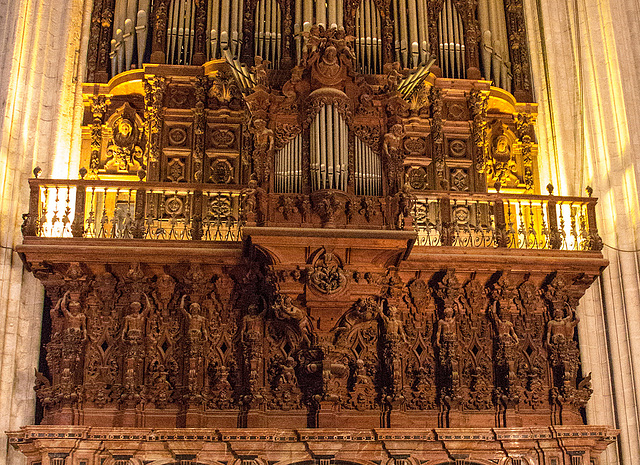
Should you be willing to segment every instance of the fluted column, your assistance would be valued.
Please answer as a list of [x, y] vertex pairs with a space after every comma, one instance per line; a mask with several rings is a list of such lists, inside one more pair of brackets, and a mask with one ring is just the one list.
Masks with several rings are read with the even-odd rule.
[[[38, 365], [43, 288], [30, 273], [26, 273], [14, 248], [22, 242], [20, 230], [22, 215], [28, 208], [28, 179], [37, 164], [43, 168], [43, 177], [66, 177], [77, 172], [80, 123], [76, 120], [82, 112], [82, 98], [78, 93], [79, 85], [75, 79], [79, 75], [83, 78], [87, 41], [80, 42], [82, 23], [87, 33], [91, 23], [91, 0], [42, 0], [38, 2], [23, 0], [0, 0], [0, 103], [0, 180], [0, 298], [0, 416], [0, 464], [25, 464], [25, 457], [7, 446], [5, 432], [34, 422], [35, 403], [34, 370]], [[71, 157], [77, 161], [69, 172]]]
[[640, 233], [638, 180], [640, 176], [640, 112], [640, 90], [636, 76], [640, 58], [635, 38], [640, 30], [637, 21], [640, 8], [635, 2], [623, 0], [557, 2], [550, 0], [526, 0], [525, 6], [535, 88], [540, 105], [538, 128], [540, 154], [541, 184], [551, 180], [563, 195], [584, 195], [584, 190], [589, 184], [598, 198], [598, 229], [605, 244], [603, 252], [610, 264], [584, 298], [579, 308], [582, 358], [585, 373], [592, 372], [594, 394], [587, 407], [587, 417], [591, 424], [612, 424], [620, 428], [619, 451], [611, 445], [600, 463], [635, 463], [640, 453], [640, 305], [639, 265]]

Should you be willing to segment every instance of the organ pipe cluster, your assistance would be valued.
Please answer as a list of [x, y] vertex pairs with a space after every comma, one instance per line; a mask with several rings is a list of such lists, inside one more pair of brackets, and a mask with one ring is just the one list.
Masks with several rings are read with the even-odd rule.
[[373, 0], [362, 0], [356, 13], [355, 30], [355, 43], [354, 48], [357, 64], [360, 72], [367, 74], [378, 74], [382, 73], [382, 23], [379, 11], [377, 9]]
[[[207, 39], [207, 56], [209, 60], [215, 59], [223, 57], [223, 51], [228, 49], [233, 57], [239, 58], [242, 40], [242, 29], [243, 0], [208, 0], [207, 19], [207, 27], [206, 31]], [[271, 0], [274, 4], [276, 0]], [[264, 0], [259, 3], [264, 3]]]
[[466, 78], [465, 50], [464, 37], [464, 28], [462, 20], [452, 0], [445, 0], [443, 7], [439, 15], [437, 24], [439, 41], [439, 48], [440, 66], [442, 70], [443, 76], [453, 78]]
[[430, 54], [428, 42], [428, 17], [427, 0], [393, 0], [394, 22], [395, 59], [401, 63], [403, 67], [409, 68], [413, 68], [428, 61]]
[[275, 191], [279, 193], [300, 193], [302, 182], [302, 164], [303, 142], [303, 135], [300, 133], [277, 152], [275, 159]]
[[168, 14], [167, 45], [166, 53], [167, 63], [185, 65], [190, 65], [193, 53], [195, 33], [195, 18], [196, 8], [195, 3], [191, 0], [173, 0], [169, 6]]
[[282, 28], [282, 20], [280, 8], [277, 0], [259, 0], [255, 14], [255, 45], [256, 55], [258, 55], [274, 64], [278, 64], [281, 54]]
[[485, 78], [494, 81], [494, 85], [511, 92], [511, 65], [509, 61], [509, 53], [504, 6], [503, 0], [480, 0], [478, 4], [478, 17], [481, 33], [481, 54], [483, 71]]
[[379, 155], [364, 142], [356, 136], [355, 139], [355, 189], [356, 195], [378, 196], [382, 195], [382, 165]]
[[315, 117], [311, 126], [310, 137], [310, 163], [312, 190], [329, 189], [336, 189], [346, 191], [347, 187], [348, 155], [348, 126], [339, 114], [336, 105], [329, 104], [322, 106], [319, 112]]
[[113, 32], [110, 55], [111, 67], [112, 76], [124, 71], [131, 69], [134, 64], [134, 51], [137, 52], [136, 66], [141, 69], [146, 49], [150, 4], [150, 0], [118, 0], [115, 5], [114, 15]]

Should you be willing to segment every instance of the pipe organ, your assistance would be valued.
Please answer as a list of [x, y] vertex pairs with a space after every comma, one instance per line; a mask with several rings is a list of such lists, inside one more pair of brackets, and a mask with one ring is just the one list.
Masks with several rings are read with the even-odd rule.
[[439, 43], [439, 60], [442, 71], [444, 77], [464, 79], [466, 77], [464, 28], [462, 19], [452, 0], [445, 0], [443, 7], [439, 15], [437, 23]]
[[380, 74], [382, 71], [382, 21], [374, 0], [362, 0], [356, 12], [354, 49], [358, 71], [367, 74]]
[[394, 42], [395, 60], [400, 62], [404, 68], [413, 68], [428, 61], [430, 54], [428, 42], [429, 34], [427, 0], [392, 0], [392, 6], [394, 13]]
[[[442, 0], [443, 11], [434, 11], [439, 0], [348, 0], [254, 0], [155, 0], [151, 57], [169, 62], [143, 66], [103, 83], [85, 83], [79, 181], [30, 178], [30, 198], [22, 227], [25, 243], [15, 248], [46, 289], [41, 362], [35, 377], [42, 422], [8, 434], [33, 465], [308, 465], [313, 463], [347, 465], [592, 463], [617, 432], [609, 427], [580, 426], [591, 389], [580, 365], [575, 312], [576, 302], [605, 266], [596, 225], [596, 199], [538, 195], [535, 105], [494, 90], [480, 75], [479, 44], [465, 43], [463, 21], [473, 21], [475, 0]], [[114, 73], [136, 60], [128, 21], [145, 1], [117, 3], [120, 41]], [[482, 17], [497, 51], [499, 15], [482, 4]], [[490, 60], [496, 81], [503, 83], [504, 64], [496, 53]], [[440, 57], [441, 69], [431, 66], [425, 43]], [[294, 32], [301, 32], [296, 62]], [[400, 16], [393, 35], [392, 11]], [[246, 59], [252, 49], [263, 58]]]
[[277, 193], [301, 193], [302, 181], [303, 134], [301, 133], [291, 140], [281, 149], [277, 153], [275, 157], [275, 171], [274, 188]]
[[[243, 26], [242, 28], [243, 4], [243, 0], [208, 0], [206, 36], [207, 40], [207, 56], [209, 60], [215, 59], [223, 57], [223, 50], [229, 49], [233, 57], [239, 58], [241, 49]], [[266, 21], [264, 14], [266, 10], [264, 3], [271, 1], [269, 4], [269, 12], [272, 4], [277, 2], [274, 0], [262, 0], [258, 3], [262, 5], [262, 9], [258, 8], [256, 11], [256, 31], [258, 23], [258, 10], [263, 13], [262, 20]], [[269, 24], [273, 24], [272, 20], [271, 16], [268, 18]], [[267, 60], [268, 56], [262, 56]]]
[[310, 133], [310, 167], [312, 191], [323, 189], [333, 189], [346, 191], [347, 185], [348, 151], [348, 126], [338, 111], [337, 105], [329, 104], [321, 107], [319, 112], [315, 116], [312, 123]]
[[489, 80], [493, 80], [495, 86], [500, 87], [510, 92], [512, 75], [511, 70], [511, 64], [509, 61], [509, 53], [505, 15], [503, 0], [480, 0], [478, 4], [478, 18], [480, 27], [481, 35], [480, 39], [482, 68], [484, 77]]
[[172, 0], [169, 4], [167, 34], [167, 42], [166, 55], [168, 64], [185, 65], [190, 65], [194, 47], [196, 3], [192, 0]]
[[354, 175], [355, 181], [355, 189], [356, 195], [373, 196], [380, 196], [382, 193], [382, 164], [379, 155], [366, 143], [356, 136], [355, 139], [355, 171]]
[[150, 0], [118, 0], [115, 5], [113, 31], [111, 42], [110, 53], [111, 72], [112, 76], [132, 68], [141, 68], [144, 59], [147, 46], [148, 24], [150, 14]]

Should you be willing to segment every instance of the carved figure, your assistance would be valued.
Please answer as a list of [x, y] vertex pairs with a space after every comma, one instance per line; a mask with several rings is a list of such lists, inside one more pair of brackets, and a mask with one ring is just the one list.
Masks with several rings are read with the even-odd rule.
[[282, 371], [279, 378], [278, 383], [281, 384], [297, 385], [297, 378], [295, 372], [295, 361], [292, 357], [288, 357], [282, 365]]
[[67, 300], [72, 291], [67, 291], [57, 303], [55, 308], [50, 312], [52, 316], [52, 321], [56, 316], [60, 310], [64, 316], [64, 328], [67, 333], [75, 339], [85, 340], [87, 338], [86, 325], [86, 316], [81, 311], [81, 306], [80, 302], [74, 299], [69, 302]]
[[403, 159], [402, 152], [402, 140], [404, 136], [404, 132], [402, 126], [399, 124], [394, 124], [391, 129], [392, 130], [385, 135], [383, 141], [383, 152], [389, 159], [394, 160]]
[[492, 308], [490, 310], [490, 315], [494, 323], [499, 342], [503, 346], [511, 347], [518, 344], [519, 340], [516, 333], [512, 322], [507, 319], [503, 319], [504, 315], [502, 309], [498, 307], [498, 302], [494, 301]]
[[271, 61], [265, 60], [259, 56], [255, 56], [255, 65], [252, 70], [255, 75], [255, 81], [256, 85], [263, 86], [268, 88], [268, 77], [267, 68]]
[[129, 306], [129, 311], [124, 320], [124, 324], [122, 334], [122, 339], [131, 343], [132, 344], [136, 344], [141, 343], [144, 335], [145, 320], [150, 311], [152, 306], [147, 295], [144, 293], [146, 301], [146, 308], [142, 311], [142, 304], [138, 301], [131, 302]]
[[338, 262], [335, 258], [332, 253], [325, 253], [315, 264], [313, 270], [309, 276], [311, 283], [319, 290], [324, 293], [331, 294], [341, 289], [346, 283], [346, 276], [340, 267]]
[[574, 329], [580, 321], [572, 308], [570, 314], [563, 318], [564, 314], [562, 310], [558, 308], [554, 310], [553, 316], [553, 320], [549, 321], [546, 342], [548, 346], [565, 344], [568, 341], [572, 341], [573, 339]]
[[402, 126], [399, 124], [394, 124], [389, 132], [384, 135], [383, 142], [383, 152], [390, 170], [389, 176], [391, 187], [393, 192], [398, 192], [404, 184], [404, 176], [403, 163], [404, 157], [402, 143], [404, 136], [404, 132]]
[[241, 191], [241, 197], [242, 217], [246, 222], [251, 224], [260, 223], [264, 217], [265, 212], [264, 199], [265, 190], [258, 186], [258, 182], [254, 176], [252, 176], [247, 187]]
[[274, 151], [274, 143], [275, 139], [273, 130], [269, 129], [265, 120], [263, 119], [255, 119], [254, 122], [252, 132], [254, 136], [254, 149], [253, 153], [254, 159], [254, 171], [260, 184], [263, 184], [268, 179], [270, 160], [272, 159]]
[[450, 409], [452, 400], [456, 401], [460, 399], [458, 392], [459, 388], [459, 375], [457, 365], [458, 360], [457, 349], [457, 322], [455, 314], [454, 305], [458, 308], [457, 302], [452, 305], [445, 305], [443, 312], [443, 318], [439, 319], [437, 329], [435, 342], [438, 349], [439, 361], [444, 377], [441, 393], [445, 403]]
[[456, 343], [457, 337], [457, 324], [454, 313], [454, 310], [452, 306], [445, 306], [443, 313], [444, 314], [444, 318], [439, 319], [437, 328], [436, 339], [436, 346], [441, 349], [446, 349]]
[[206, 318], [201, 313], [201, 306], [196, 302], [192, 302], [189, 306], [189, 310], [185, 310], [185, 301], [186, 295], [183, 295], [180, 305], [180, 309], [182, 313], [188, 321], [188, 331], [189, 337], [192, 342], [201, 341], [207, 341], [209, 336], [207, 329]]
[[357, 358], [356, 362], [355, 375], [355, 385], [372, 385], [372, 381], [370, 376], [369, 376], [367, 368], [363, 360]]
[[306, 343], [307, 347], [311, 347], [314, 337], [312, 325], [306, 313], [294, 305], [293, 305], [291, 297], [284, 295], [279, 295], [272, 307], [276, 318], [283, 321], [287, 321], [292, 323], [304, 342]]
[[407, 342], [406, 335], [402, 321], [398, 317], [398, 308], [392, 305], [388, 307], [388, 316], [380, 309], [378, 314], [381, 319], [382, 320], [385, 338], [388, 341], [396, 343], [400, 341]]
[[546, 344], [548, 348], [550, 361], [554, 371], [554, 376], [557, 387], [562, 390], [562, 399], [567, 400], [571, 400], [575, 391], [575, 384], [577, 373], [577, 369], [579, 362], [579, 353], [576, 342], [573, 339], [574, 330], [580, 320], [576, 315], [574, 310], [566, 304], [570, 311], [568, 315], [563, 318], [565, 312], [560, 308], [555, 308], [553, 320], [549, 321], [547, 328]]

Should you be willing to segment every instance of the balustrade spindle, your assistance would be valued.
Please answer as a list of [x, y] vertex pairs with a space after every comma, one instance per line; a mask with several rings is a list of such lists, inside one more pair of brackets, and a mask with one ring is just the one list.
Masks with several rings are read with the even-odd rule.
[[441, 245], [446, 246], [453, 246], [453, 236], [451, 214], [451, 203], [449, 197], [444, 197], [439, 200], [439, 205], [441, 225]]
[[498, 247], [508, 247], [508, 236], [506, 228], [506, 223], [504, 205], [503, 201], [501, 199], [497, 199], [494, 204], [493, 213], [494, 211], [494, 220], [496, 235], [496, 242]]
[[[75, 209], [73, 222], [71, 226], [71, 232], [73, 237], [84, 237], [84, 223], [85, 203], [86, 191], [84, 187], [78, 186], [76, 189], [75, 205]], [[68, 187], [68, 192], [70, 189]]]
[[556, 203], [555, 199], [550, 199], [547, 204], [547, 215], [549, 226], [549, 247], [552, 249], [560, 249], [562, 244], [562, 240], [560, 232], [558, 228], [558, 223]]
[[572, 250], [579, 250], [579, 239], [577, 231], [577, 222], [576, 224], [577, 208], [572, 203], [569, 208], [570, 216], [570, 234], [573, 240], [573, 245]]
[[90, 209], [86, 221], [85, 237], [91, 237], [95, 238], [97, 233], [96, 232], [96, 217], [95, 204], [96, 200], [95, 193], [96, 189], [94, 185], [91, 190]]

